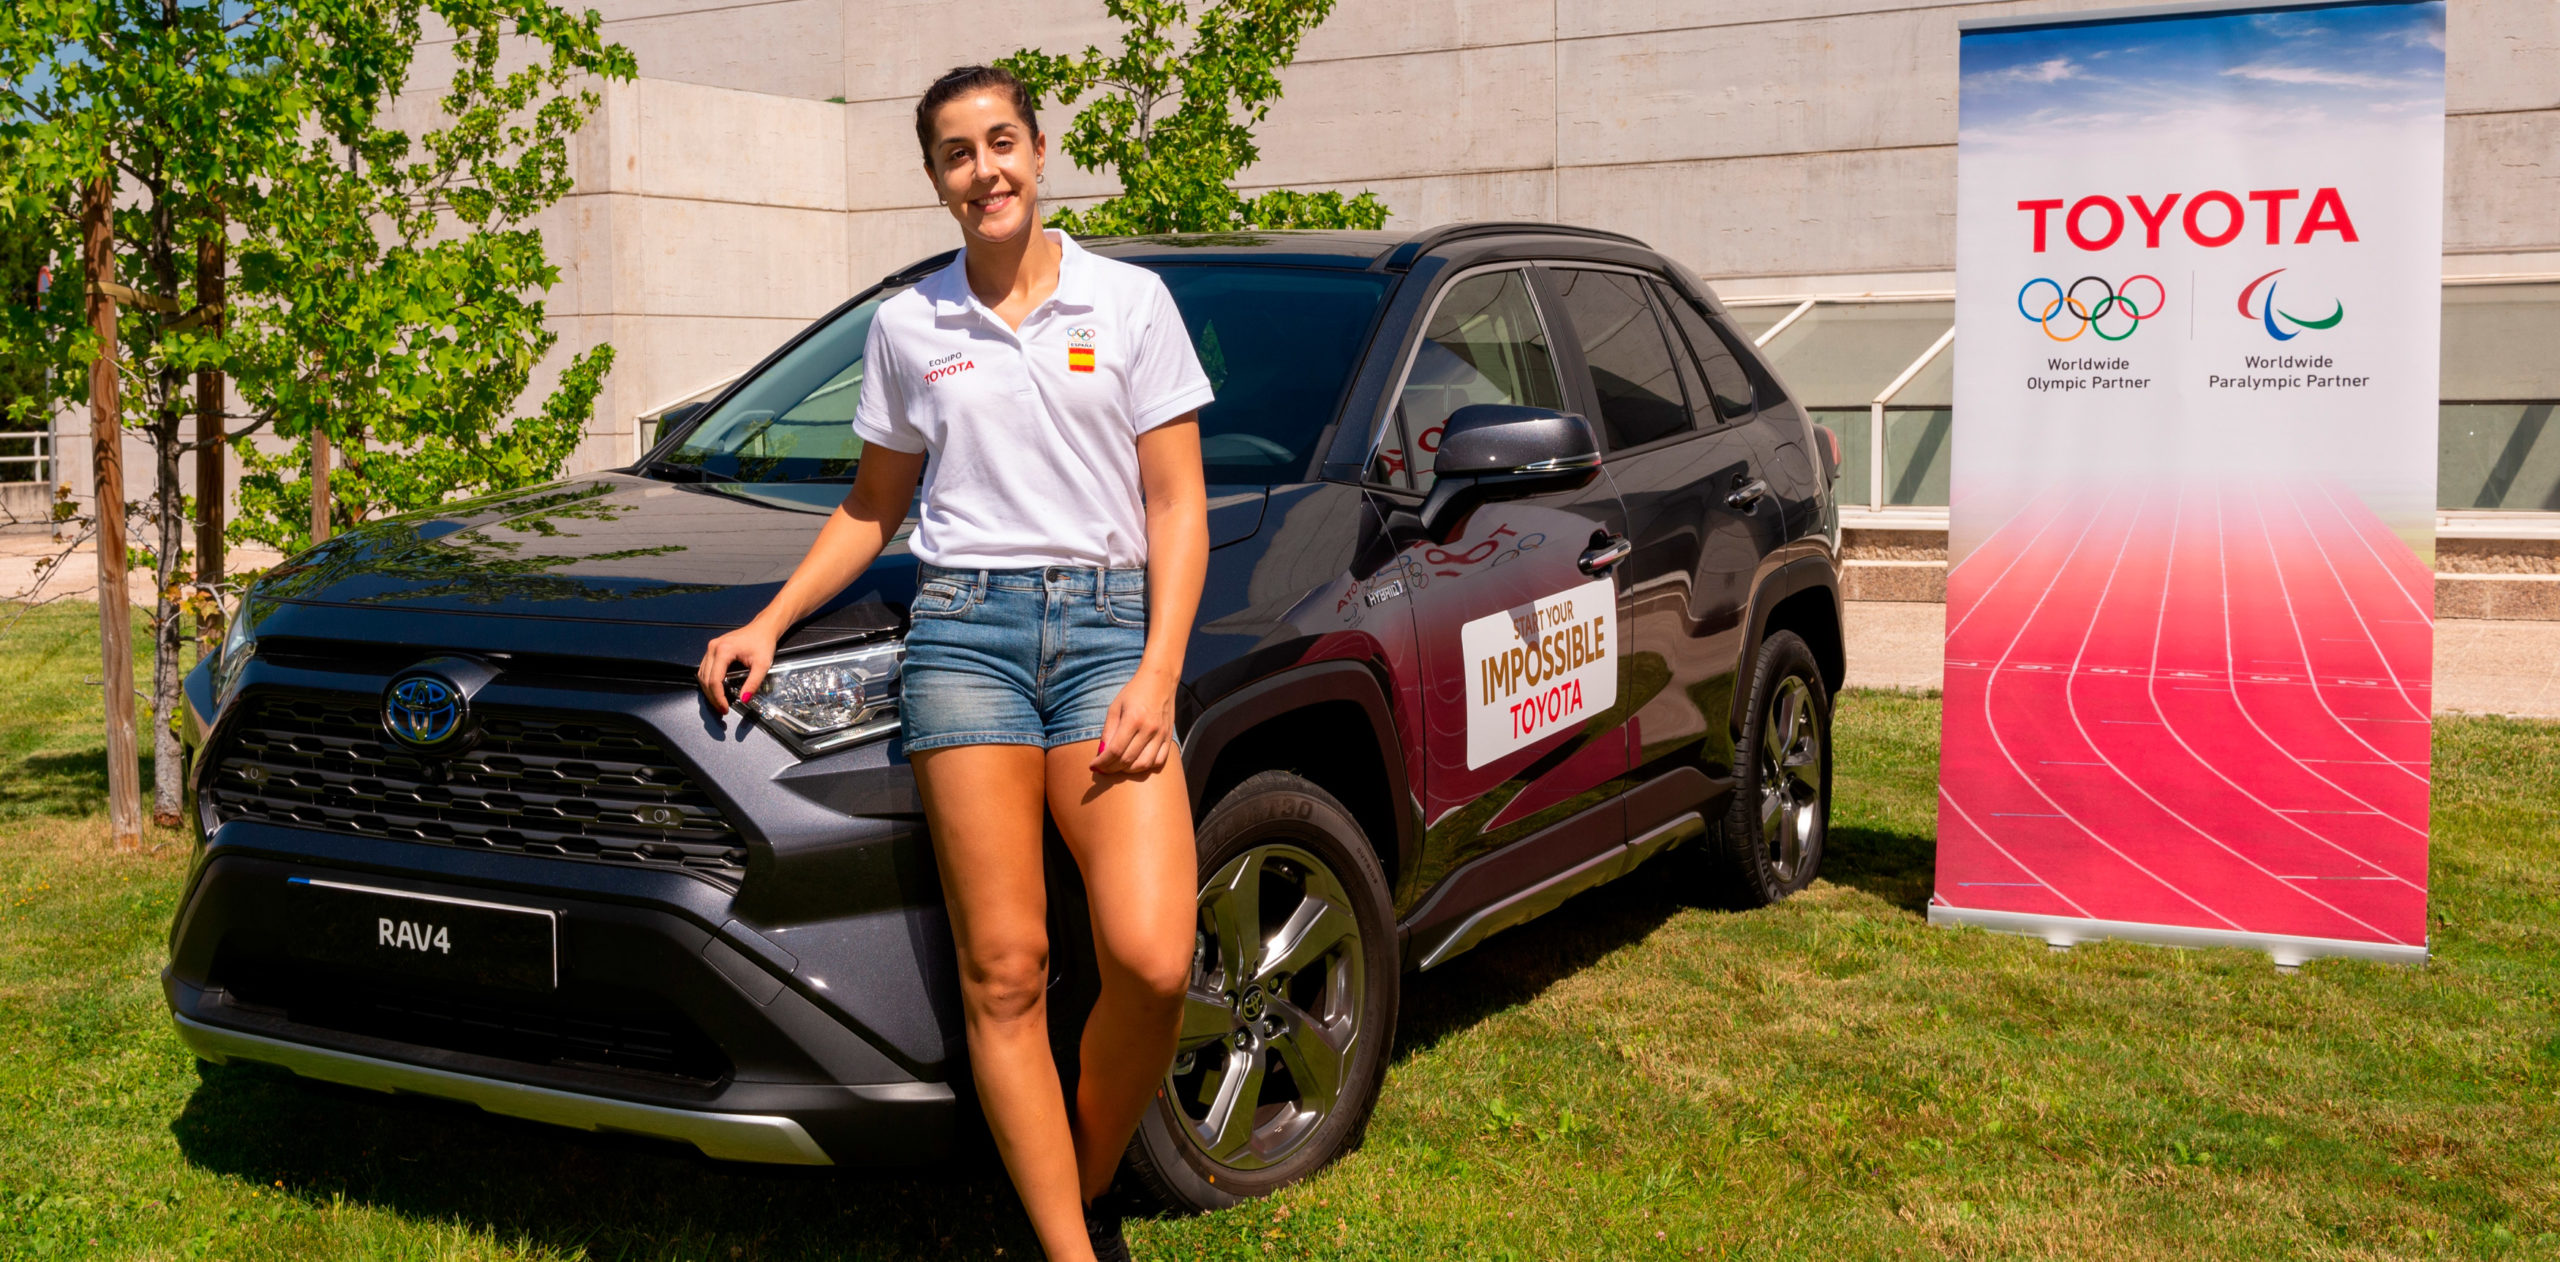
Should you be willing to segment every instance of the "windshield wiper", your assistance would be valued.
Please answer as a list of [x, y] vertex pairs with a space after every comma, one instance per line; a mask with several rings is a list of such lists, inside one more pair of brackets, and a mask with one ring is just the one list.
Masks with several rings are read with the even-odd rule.
[[667, 460], [654, 460], [643, 463], [639, 472], [644, 476], [662, 480], [704, 482], [719, 480], [715, 474], [699, 465]]

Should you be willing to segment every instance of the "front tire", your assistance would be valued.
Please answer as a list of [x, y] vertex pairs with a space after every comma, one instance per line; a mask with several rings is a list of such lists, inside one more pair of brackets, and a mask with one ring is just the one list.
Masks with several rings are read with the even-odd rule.
[[1810, 647], [1792, 631], [1778, 631], [1765, 638], [1755, 665], [1744, 734], [1737, 747], [1735, 787], [1731, 805], [1709, 859], [1718, 885], [1734, 904], [1747, 909], [1771, 905], [1806, 887], [1817, 874], [1826, 838], [1832, 774], [1831, 700]]
[[1130, 1147], [1127, 1168], [1135, 1187], [1177, 1214], [1225, 1208], [1300, 1180], [1358, 1146], [1382, 1083], [1396, 1020], [1400, 978], [1390, 897], [1382, 867], [1359, 824], [1329, 792], [1295, 775], [1275, 770], [1250, 777], [1225, 796], [1197, 829], [1202, 880], [1197, 948], [1176, 1056]]

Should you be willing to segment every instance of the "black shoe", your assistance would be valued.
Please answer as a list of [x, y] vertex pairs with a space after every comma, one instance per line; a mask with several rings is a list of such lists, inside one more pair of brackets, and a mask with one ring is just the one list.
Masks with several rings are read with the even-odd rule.
[[1084, 1217], [1090, 1246], [1098, 1262], [1132, 1262], [1132, 1256], [1122, 1233], [1122, 1217], [1115, 1199], [1108, 1191], [1084, 1205]]

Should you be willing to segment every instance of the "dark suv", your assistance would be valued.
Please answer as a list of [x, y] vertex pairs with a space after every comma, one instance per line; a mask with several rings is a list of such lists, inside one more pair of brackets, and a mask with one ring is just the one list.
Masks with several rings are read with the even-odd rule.
[[[1545, 224], [1477, 224], [1418, 233], [1266, 233], [1097, 241], [1093, 250], [1158, 271], [1182, 312], [1219, 399], [1201, 414], [1213, 549], [1179, 712], [1203, 876], [1197, 956], [1177, 1059], [1129, 1157], [1132, 1177], [1175, 1208], [1221, 1206], [1299, 1178], [1356, 1144], [1384, 1076], [1404, 972], [1428, 969], [1684, 842], [1721, 896], [1751, 906], [1801, 889], [1820, 862], [1830, 787], [1829, 699], [1844, 675], [1831, 434], [1812, 425], [1703, 285], [1634, 239]], [[896, 542], [848, 593], [794, 631], [756, 704], [724, 721], [692, 684], [707, 639], [749, 619], [784, 581], [851, 479], [865, 331], [881, 300], [949, 261], [945, 254], [890, 277], [813, 325], [706, 406], [674, 420], [640, 464], [357, 528], [270, 571], [247, 595], [227, 645], [186, 682], [197, 861], [173, 929], [165, 991], [185, 1039], [205, 1059], [269, 1062], [317, 1079], [461, 1099], [505, 1115], [680, 1139], [717, 1158], [814, 1164], [918, 1164], [976, 1142], [950, 941], [916, 788], [897, 736], [898, 667], [915, 566]], [[1074, 870], [1053, 851], [1053, 1014], [1066, 1072], [1092, 977]]]

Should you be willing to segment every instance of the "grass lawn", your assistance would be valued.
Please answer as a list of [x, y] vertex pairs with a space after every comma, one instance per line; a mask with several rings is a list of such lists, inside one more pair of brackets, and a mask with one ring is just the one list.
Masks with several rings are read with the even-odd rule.
[[[1937, 701], [1865, 692], [1842, 700], [1838, 803], [1824, 881], [1781, 908], [1737, 915], [1695, 903], [1677, 859], [1586, 897], [1427, 976], [1409, 977], [1396, 1060], [1364, 1149], [1285, 1195], [1217, 1215], [1132, 1225], [1141, 1257], [1450, 1259], [1925, 1256], [2119, 1258], [2560, 1257], [2560, 725], [2448, 719], [2436, 729], [2434, 963], [2419, 969], [2330, 960], [2282, 977], [2259, 955], [2101, 944], [2053, 954], [2038, 940], [1929, 928]], [[188, 856], [182, 837], [155, 833], [150, 854], [105, 853], [93, 606], [56, 606], [33, 615], [0, 645], [0, 1258], [1036, 1258], [999, 1173], [985, 1168], [900, 1179], [716, 1165], [676, 1148], [491, 1118], [465, 1107], [314, 1085], [257, 1068], [200, 1066], [174, 1037], [155, 982]]]

